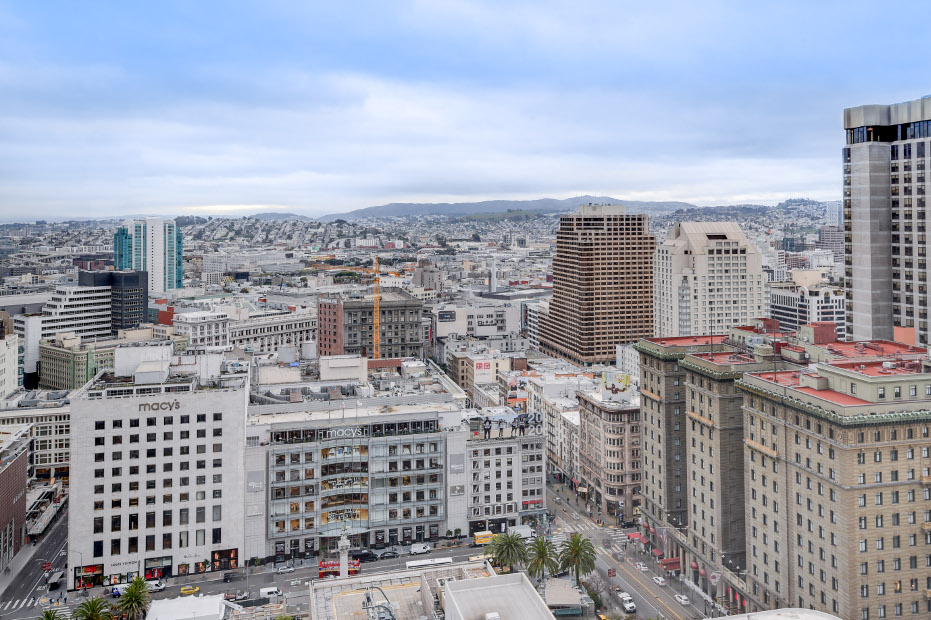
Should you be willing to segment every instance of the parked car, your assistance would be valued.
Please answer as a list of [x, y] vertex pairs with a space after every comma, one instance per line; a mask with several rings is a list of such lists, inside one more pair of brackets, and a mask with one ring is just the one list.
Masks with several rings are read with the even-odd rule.
[[283, 567], [279, 567], [276, 571], [277, 574], [286, 574], [291, 573], [295, 571], [295, 568], [292, 566], [281, 566]]
[[687, 606], [690, 604], [690, 600], [687, 596], [680, 594], [678, 594], [674, 596], [675, 600], [682, 605]]
[[626, 593], [621, 593], [621, 603], [622, 607], [626, 613], [632, 613], [636, 612], [636, 606], [631, 596]]
[[395, 551], [389, 551], [391, 550], [383, 552], [379, 557], [383, 560], [397, 558], [399, 557], [399, 553]]
[[350, 555], [351, 559], [357, 559], [361, 562], [371, 562], [375, 561], [379, 559], [378, 555], [372, 551], [367, 549], [352, 551]]
[[631, 521], [626, 521], [622, 522], [621, 527], [625, 529], [637, 527], [638, 525], [636, 521], [630, 520]]
[[166, 586], [165, 582], [160, 580], [152, 581], [148, 582], [148, 587], [150, 591], [155, 592], [160, 592], [165, 590]]
[[185, 596], [190, 595], [196, 594], [200, 589], [199, 587], [195, 586], [185, 586], [181, 588], [180, 593]]
[[635, 563], [635, 567], [640, 571], [644, 572], [648, 570], [648, 568], [646, 564], [642, 562]]
[[658, 586], [662, 586], [666, 585], [666, 581], [665, 578], [658, 576], [654, 577], [653, 576], [653, 580]]
[[410, 554], [413, 555], [424, 554], [429, 552], [433, 549], [428, 544], [422, 543], [415, 543], [411, 545]]
[[224, 583], [228, 583], [232, 581], [233, 575], [232, 573], [228, 571], [224, 573], [223, 580]]
[[227, 600], [236, 602], [246, 600], [249, 598], [249, 593], [241, 590], [234, 592], [229, 592], [224, 595], [224, 599]]

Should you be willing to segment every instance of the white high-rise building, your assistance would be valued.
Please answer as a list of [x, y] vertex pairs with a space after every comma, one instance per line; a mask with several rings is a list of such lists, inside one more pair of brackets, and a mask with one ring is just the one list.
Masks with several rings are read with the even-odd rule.
[[670, 235], [657, 249], [654, 261], [654, 332], [656, 337], [668, 337], [726, 333], [733, 325], [743, 325], [765, 313], [766, 294], [761, 255], [747, 238], [736, 222], [679, 222], [674, 225]]
[[[68, 589], [127, 583], [140, 574], [148, 579], [240, 568], [244, 546], [244, 479], [243, 468], [246, 410], [249, 390], [248, 371], [241, 365], [224, 361], [220, 354], [149, 360], [141, 349], [129, 347], [115, 351], [115, 372], [103, 372], [72, 398], [71, 437], [71, 476], [68, 531]], [[138, 358], [132, 370], [121, 370], [134, 355]]]
[[151, 217], [138, 220], [126, 220], [114, 235], [114, 263], [117, 270], [133, 269], [148, 272], [148, 291], [150, 295], [163, 295], [170, 290], [182, 288], [182, 239], [181, 234], [174, 220]]

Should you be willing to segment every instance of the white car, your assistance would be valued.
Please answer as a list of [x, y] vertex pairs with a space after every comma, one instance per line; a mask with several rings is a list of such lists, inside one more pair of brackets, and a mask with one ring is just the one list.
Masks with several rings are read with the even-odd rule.
[[165, 590], [166, 586], [165, 582], [159, 580], [156, 581], [152, 581], [147, 584], [150, 591], [155, 592], [160, 592]]
[[291, 573], [295, 571], [295, 568], [291, 566], [281, 566], [283, 567], [279, 567], [276, 571], [277, 574], [286, 574]]
[[652, 578], [654, 579], [653, 580], [658, 586], [662, 586], [666, 585], [666, 581], [663, 577], [657, 576]]
[[688, 597], [684, 595], [680, 594], [674, 596], [675, 600], [682, 605], [687, 606], [691, 603]]
[[648, 569], [647, 565], [641, 562], [635, 563], [635, 567], [640, 571], [644, 572], [648, 570]]
[[632, 598], [628, 593], [624, 592], [619, 594], [620, 599], [622, 607], [626, 613], [632, 613], [636, 612], [636, 606]]
[[420, 543], [416, 543], [411, 545], [410, 552], [411, 555], [425, 554], [431, 551], [432, 549], [429, 544]]

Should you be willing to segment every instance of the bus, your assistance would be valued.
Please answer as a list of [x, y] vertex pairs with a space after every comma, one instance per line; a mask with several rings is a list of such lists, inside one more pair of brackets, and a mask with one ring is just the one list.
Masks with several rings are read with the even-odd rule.
[[491, 541], [494, 536], [493, 532], [487, 531], [474, 532], [474, 546], [482, 546], [487, 544]]
[[[339, 577], [340, 573], [340, 564], [339, 560], [320, 560], [318, 567], [318, 578], [332, 577]], [[361, 572], [360, 559], [349, 559], [348, 574], [350, 576], [358, 575]]]
[[419, 560], [415, 560], [406, 562], [406, 568], [409, 569], [429, 567], [436, 565], [451, 564], [453, 561], [451, 557], [446, 557], [442, 558], [435, 558]]

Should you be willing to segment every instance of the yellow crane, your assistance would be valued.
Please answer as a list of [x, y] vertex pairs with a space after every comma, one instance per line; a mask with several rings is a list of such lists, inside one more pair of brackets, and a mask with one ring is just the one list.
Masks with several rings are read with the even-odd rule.
[[376, 254], [374, 265], [375, 278], [374, 281], [374, 289], [373, 312], [374, 316], [373, 325], [373, 350], [372, 359], [380, 359], [380, 291], [379, 268], [379, 258]]

